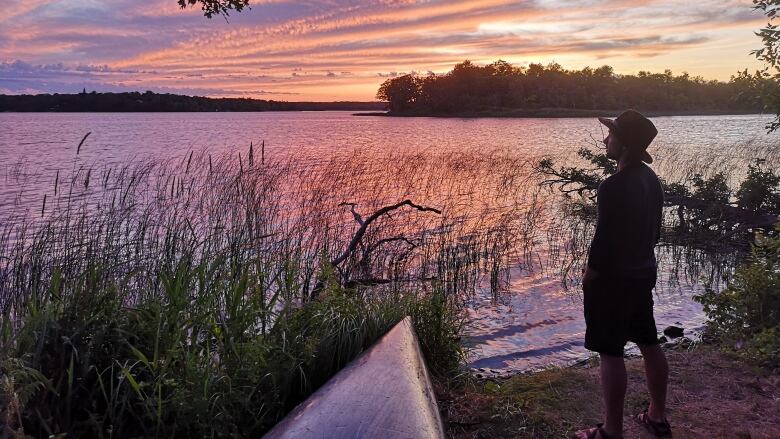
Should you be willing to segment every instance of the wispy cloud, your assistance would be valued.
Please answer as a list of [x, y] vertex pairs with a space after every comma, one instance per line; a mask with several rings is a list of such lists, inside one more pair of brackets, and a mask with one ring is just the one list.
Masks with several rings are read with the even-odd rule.
[[724, 79], [737, 70], [758, 65], [747, 53], [760, 44], [752, 32], [766, 21], [751, 8], [751, 0], [714, 0], [683, 5], [673, 0], [332, 0], [328, 1], [252, 0], [252, 10], [232, 15], [229, 20], [203, 18], [197, 9], [180, 10], [175, 0], [112, 0], [7, 0], [0, 21], [0, 90], [16, 93], [33, 90], [55, 92], [78, 91], [85, 87], [98, 90], [152, 90], [220, 96], [252, 96], [283, 99], [371, 99], [382, 80], [402, 72], [444, 72], [465, 58], [484, 63], [500, 58], [519, 64], [556, 61], [570, 68], [609, 63], [619, 72], [672, 69]]

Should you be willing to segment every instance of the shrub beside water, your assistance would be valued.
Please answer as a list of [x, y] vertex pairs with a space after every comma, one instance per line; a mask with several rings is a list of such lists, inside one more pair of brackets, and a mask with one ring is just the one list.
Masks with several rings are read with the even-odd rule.
[[780, 366], [780, 237], [758, 237], [754, 245], [748, 262], [738, 268], [726, 289], [717, 293], [711, 287], [695, 298], [702, 304], [709, 320], [708, 329], [727, 349], [732, 349], [761, 364], [772, 367]]

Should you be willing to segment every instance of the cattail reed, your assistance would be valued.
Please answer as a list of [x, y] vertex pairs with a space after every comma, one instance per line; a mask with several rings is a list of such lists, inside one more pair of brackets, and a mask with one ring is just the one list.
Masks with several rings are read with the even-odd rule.
[[78, 145], [77, 148], [77, 154], [75, 155], [79, 155], [81, 148], [84, 143], [89, 136], [90, 136], [91, 132], [88, 132], [81, 140]]
[[192, 159], [193, 155], [193, 151], [190, 151], [190, 153], [187, 162], [185, 172], [185, 174], [189, 173], [190, 166]]

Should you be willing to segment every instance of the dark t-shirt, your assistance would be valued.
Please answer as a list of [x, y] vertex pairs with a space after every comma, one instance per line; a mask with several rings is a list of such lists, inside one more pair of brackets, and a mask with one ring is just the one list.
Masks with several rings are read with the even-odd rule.
[[656, 275], [656, 264], [654, 248], [659, 239], [662, 216], [663, 192], [660, 182], [652, 169], [643, 163], [639, 162], [631, 165], [609, 177], [600, 184], [597, 195], [598, 216], [596, 230], [590, 249], [587, 265], [600, 273], [623, 277], [647, 277]]

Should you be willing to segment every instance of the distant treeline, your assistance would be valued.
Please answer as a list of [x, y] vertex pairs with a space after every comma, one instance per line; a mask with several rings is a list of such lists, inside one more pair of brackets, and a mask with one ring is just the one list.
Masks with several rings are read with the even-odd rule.
[[777, 84], [756, 74], [751, 75], [746, 71], [738, 73], [727, 82], [708, 80], [687, 74], [675, 75], [668, 69], [663, 73], [651, 73], [642, 71], [635, 75], [617, 75], [610, 65], [595, 68], [586, 67], [581, 70], [564, 70], [557, 62], [546, 65], [531, 64], [527, 67], [517, 67], [500, 60], [488, 65], [479, 66], [467, 61], [457, 64], [448, 74], [421, 76], [410, 74], [388, 79], [379, 88], [376, 98], [388, 102], [389, 114], [406, 115], [491, 114], [530, 115], [537, 109], [540, 114], [555, 115], [550, 109], [559, 109], [562, 116], [597, 110], [621, 110], [629, 107], [650, 113], [746, 113], [763, 111], [764, 103], [760, 97], [769, 95], [767, 87], [777, 92]]
[[290, 102], [241, 98], [216, 98], [198, 97], [170, 94], [159, 94], [151, 92], [99, 93], [85, 91], [77, 94], [2, 95], [0, 95], [0, 112], [152, 112], [236, 112], [348, 110], [354, 111], [381, 110], [387, 105], [382, 102]]

